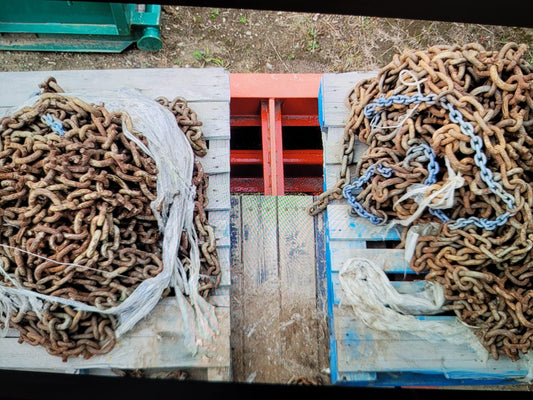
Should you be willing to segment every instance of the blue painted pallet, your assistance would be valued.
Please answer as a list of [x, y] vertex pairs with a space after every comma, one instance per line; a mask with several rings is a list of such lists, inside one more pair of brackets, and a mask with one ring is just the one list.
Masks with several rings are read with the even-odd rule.
[[[348, 308], [340, 303], [342, 289], [339, 283], [339, 272], [344, 262], [352, 257], [364, 257], [382, 266], [388, 275], [395, 274], [397, 280], [391, 283], [400, 291], [415, 291], [424, 276], [415, 276], [404, 257], [404, 251], [387, 247], [383, 242], [399, 240], [399, 232], [376, 227], [363, 219], [350, 216], [347, 200], [341, 199], [329, 203], [325, 215], [325, 241], [327, 267], [328, 311], [330, 323], [330, 354], [332, 383], [357, 386], [451, 386], [474, 385], [516, 385], [531, 382], [532, 363], [523, 358], [515, 363], [503, 357], [498, 360], [483, 356], [470, 345], [452, 343], [443, 339], [427, 340], [406, 331], [392, 334], [374, 329], [366, 325]], [[339, 176], [344, 129], [349, 113], [344, 101], [351, 89], [359, 80], [375, 76], [377, 72], [354, 72], [341, 74], [323, 74], [319, 94], [319, 113], [324, 151], [324, 190], [330, 189], [337, 181]], [[424, 322], [457, 326], [456, 316], [423, 316], [418, 319]], [[356, 142], [356, 157], [364, 151], [364, 145]]]

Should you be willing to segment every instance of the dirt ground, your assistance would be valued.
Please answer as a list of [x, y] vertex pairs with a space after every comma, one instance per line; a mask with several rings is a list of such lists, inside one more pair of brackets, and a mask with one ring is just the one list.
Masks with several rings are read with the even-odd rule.
[[[163, 48], [156, 52], [141, 51], [133, 45], [120, 54], [6, 51], [0, 52], [0, 71], [17, 71], [133, 68], [207, 67], [222, 66], [230, 72], [271, 73], [318, 73], [360, 71], [379, 68], [389, 62], [393, 54], [405, 48], [424, 49], [433, 45], [446, 45], [478, 42], [488, 49], [497, 49], [509, 41], [533, 43], [533, 30], [529, 28], [369, 17], [365, 16], [342, 15], [176, 6], [162, 6], [161, 21], [161, 33]], [[529, 56], [533, 60], [533, 50]]]

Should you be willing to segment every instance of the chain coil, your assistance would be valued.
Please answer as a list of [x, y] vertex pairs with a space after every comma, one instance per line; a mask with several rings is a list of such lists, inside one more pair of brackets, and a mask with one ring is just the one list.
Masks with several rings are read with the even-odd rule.
[[[2, 284], [10, 287], [14, 278], [18, 285], [35, 292], [79, 301], [102, 308], [114, 307], [125, 300], [143, 281], [160, 273], [163, 269], [161, 244], [162, 236], [150, 205], [156, 197], [157, 168], [154, 161], [122, 133], [122, 120], [130, 123], [129, 130], [147, 147], [147, 142], [143, 136], [135, 133], [126, 114], [108, 112], [104, 107], [85, 103], [79, 99], [60, 95], [64, 91], [51, 76], [39, 86], [43, 90], [36, 103], [0, 120], [1, 145], [0, 150], [0, 256], [2, 268]], [[20, 331], [19, 341], [44, 347], [47, 352], [64, 360], [79, 356], [87, 359], [111, 351], [116, 344], [115, 329], [117, 322], [112, 314], [78, 311], [67, 305], [45, 302], [44, 312], [40, 315], [21, 308], [9, 319], [9, 326]], [[201, 161], [195, 160], [192, 183], [197, 189], [194, 214], [202, 255], [202, 279], [198, 291], [206, 298], [220, 283], [220, 267], [216, 251], [214, 229], [208, 224], [206, 211], [208, 176], [203, 172]], [[179, 126], [186, 135], [197, 156], [204, 156], [207, 149], [199, 120], [183, 98], [179, 98], [169, 103]], [[190, 246], [182, 240], [178, 256], [185, 266], [190, 253]]]
[[[350, 204], [359, 204], [366, 214], [380, 217], [380, 224], [393, 219], [417, 224], [439, 222], [439, 233], [419, 237], [410, 265], [415, 272], [425, 273], [425, 279], [438, 282], [444, 287], [447, 302], [445, 309], [473, 328], [480, 341], [495, 360], [504, 354], [514, 361], [533, 348], [533, 217], [531, 211], [533, 204], [533, 68], [525, 58], [529, 48], [526, 44], [507, 43], [499, 51], [488, 51], [476, 42], [461, 46], [432, 46], [425, 51], [407, 50], [394, 55], [392, 61], [380, 70], [377, 77], [357, 83], [346, 98], [350, 114], [345, 130], [339, 180], [333, 190], [323, 193], [308, 211], [312, 215], [324, 210], [331, 201], [339, 201], [338, 190], [345, 194]], [[440, 193], [452, 178], [452, 174], [460, 174], [463, 183], [454, 187], [453, 205], [445, 209], [431, 207], [442, 200]], [[417, 213], [419, 204], [408, 192], [414, 185], [425, 186], [425, 198], [432, 198], [425, 213]], [[385, 165], [393, 171], [390, 177], [372, 173], [377, 164]], [[358, 161], [354, 159], [354, 149], [360, 143], [368, 146]], [[403, 229], [399, 249], [403, 247], [407, 229]]]

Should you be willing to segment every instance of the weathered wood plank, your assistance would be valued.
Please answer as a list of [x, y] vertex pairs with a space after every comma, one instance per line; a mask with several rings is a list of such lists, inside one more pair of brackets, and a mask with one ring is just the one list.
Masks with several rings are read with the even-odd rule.
[[329, 164], [325, 166], [324, 175], [324, 185], [326, 190], [328, 190], [332, 188], [336, 185], [340, 178], [341, 165], [339, 164]]
[[206, 208], [207, 212], [216, 211], [225, 211], [230, 209], [230, 195], [229, 191], [230, 183], [230, 173], [228, 172], [226, 173], [218, 174], [214, 174], [209, 176], [209, 185], [207, 189], [207, 197], [209, 201]]
[[230, 172], [230, 155], [229, 140], [210, 140], [209, 149], [206, 155], [200, 160], [204, 169], [205, 173], [211, 176], [215, 174], [228, 173]]
[[243, 251], [244, 275], [251, 287], [258, 287], [272, 280], [278, 280], [278, 273], [277, 214], [277, 201], [275, 196], [243, 196], [241, 201], [243, 232]]
[[[445, 340], [436, 336], [431, 340], [426, 340], [408, 332], [397, 333], [380, 331], [369, 328], [347, 310], [337, 310], [335, 317], [335, 335], [343, 340], [336, 340], [338, 355], [338, 366], [339, 372], [357, 371], [382, 372], [397, 372], [406, 371], [433, 374], [444, 374], [450, 379], [481, 378], [513, 378], [526, 377], [528, 370], [527, 362], [522, 361], [514, 362], [508, 359], [495, 360], [491, 358], [486, 358], [476, 352], [474, 348], [463, 343], [453, 342]], [[433, 324], [437, 323], [452, 330], [456, 330], [457, 322], [454, 318], [441, 318], [437, 320], [428, 318], [427, 322]]]
[[230, 210], [214, 210], [208, 212], [208, 220], [210, 225], [214, 228], [215, 238], [217, 242], [217, 247], [230, 247]]
[[165, 97], [171, 100], [179, 96], [184, 98], [188, 101], [196, 101], [225, 102], [229, 101], [229, 72], [221, 68], [203, 68], [199, 69], [191, 68], [159, 68], [155, 69], [122, 69], [88, 70], [39, 71], [21, 72], [2, 72], [0, 82], [0, 103], [4, 106], [16, 106], [24, 101], [32, 94], [39, 90], [38, 85], [50, 76], [55, 77], [59, 85], [67, 92], [77, 92], [89, 91], [94, 92], [114, 90], [125, 87], [136, 89], [150, 98]]
[[390, 229], [380, 226], [374, 225], [362, 217], [353, 217], [349, 215], [350, 205], [345, 203], [343, 204], [332, 204], [328, 206], [327, 212], [328, 228], [331, 241], [332, 240], [400, 240], [400, 235], [399, 233], [401, 228], [397, 227]]
[[314, 237], [314, 220], [307, 212], [307, 208], [312, 204], [312, 198], [308, 196], [280, 196], [278, 200], [278, 230], [281, 310], [280, 319], [282, 326], [280, 334], [282, 355], [286, 362], [299, 366], [298, 370], [308, 370], [311, 374], [317, 372], [319, 363], [318, 354], [318, 324], [316, 284], [316, 263]]
[[[407, 294], [414, 294], [423, 290], [426, 289], [424, 277], [420, 276], [415, 279], [416, 280], [410, 281], [394, 280], [390, 282], [392, 287], [400, 293]], [[342, 288], [340, 282], [339, 271], [332, 271], [329, 278], [333, 289], [333, 292], [331, 296], [331, 300], [332, 304], [336, 305], [340, 304], [342, 299], [343, 293]], [[435, 315], [430, 318], [437, 318]], [[454, 318], [452, 317], [445, 317], [448, 318]]]
[[230, 295], [231, 313], [230, 317], [231, 325], [231, 331], [230, 340], [232, 355], [231, 361], [232, 373], [232, 377], [235, 382], [243, 382], [247, 379], [244, 352], [244, 334], [245, 321], [244, 304], [243, 300], [246, 295], [242, 254], [243, 233], [242, 235], [241, 196], [231, 196], [230, 237], [231, 235], [231, 288]]
[[347, 121], [347, 107], [345, 103], [346, 98], [353, 87], [359, 81], [363, 79], [371, 78], [377, 75], [377, 71], [372, 71], [368, 72], [351, 72], [339, 74], [324, 74], [321, 81], [321, 91], [322, 95], [320, 101], [321, 113], [323, 117], [323, 126], [329, 130], [332, 127], [344, 127]]
[[[314, 218], [314, 224], [316, 271], [317, 312], [319, 317], [317, 322], [318, 346], [318, 367], [320, 371], [330, 370], [330, 357], [329, 330], [328, 323], [330, 319], [328, 313], [328, 288], [327, 269], [328, 271], [326, 248], [326, 236], [325, 213], [319, 213]], [[330, 383], [330, 379], [328, 375], [325, 383]], [[313, 201], [317, 201], [317, 196], [313, 196]]]
[[404, 249], [369, 249], [359, 246], [360, 242], [347, 240], [337, 241], [329, 241], [329, 248], [331, 256], [331, 272], [338, 272], [346, 261], [351, 258], [360, 257], [370, 259], [377, 265], [383, 268], [386, 273], [403, 274], [413, 274], [414, 272], [409, 267], [409, 263], [404, 259]]
[[312, 217], [307, 213], [307, 209], [311, 204], [311, 196], [279, 196], [278, 201], [279, 261], [282, 296], [292, 301], [300, 301], [307, 303], [316, 301], [315, 276], [314, 222]]
[[280, 286], [278, 264], [277, 201], [275, 196], [243, 196], [241, 200], [242, 218], [242, 247], [244, 295], [241, 299], [243, 303], [245, 316], [243, 360], [246, 366], [247, 380], [252, 380], [256, 382], [279, 382], [279, 362], [281, 355], [281, 349], [279, 337], [280, 323]]
[[230, 303], [229, 299], [230, 285], [225, 284], [218, 287], [214, 292], [208, 299], [208, 302], [214, 306], [217, 307], [230, 309]]
[[[315, 244], [316, 269], [317, 303], [317, 308], [319, 311], [327, 313], [327, 270], [326, 237], [326, 231], [325, 212], [317, 214], [314, 218]], [[318, 196], [314, 196], [313, 201], [317, 200]]]
[[[201, 101], [197, 102], [189, 102], [189, 106], [193, 111], [197, 113], [198, 120], [202, 123], [202, 130], [207, 141], [214, 140], [230, 140], [229, 104], [229, 100], [225, 102]], [[15, 105], [7, 107], [0, 104], [0, 118], [7, 115], [13, 111], [13, 107], [19, 107]]]
[[[232, 340], [234, 381], [285, 383], [293, 376], [318, 376], [327, 359], [327, 313], [321, 313], [317, 308], [315, 221], [306, 211], [312, 200], [312, 196], [247, 196], [232, 197]], [[236, 214], [236, 207], [241, 209], [240, 219]]]
[[202, 123], [202, 131], [206, 140], [230, 140], [230, 114], [229, 99], [226, 101], [188, 101], [189, 106], [197, 115], [198, 120]]
[[383, 268], [386, 273], [403, 274], [411, 274], [415, 272], [410, 269], [409, 264], [405, 259], [405, 253], [403, 249], [392, 249], [364, 248], [365, 243], [359, 241], [341, 240], [329, 241], [329, 248], [331, 256], [331, 271], [339, 271], [346, 260], [356, 257], [360, 257], [370, 259], [377, 265]]
[[[340, 164], [342, 160], [344, 136], [344, 127], [330, 127], [323, 137], [324, 158], [324, 162], [326, 165], [331, 164]], [[367, 145], [362, 143], [356, 138], [354, 146], [355, 156], [354, 154], [354, 159], [359, 159], [360, 157], [368, 147]]]
[[197, 354], [183, 345], [183, 338], [187, 330], [182, 321], [179, 309], [172, 298], [166, 298], [156, 305], [153, 311], [124, 336], [110, 353], [85, 360], [81, 358], [70, 358], [67, 362], [63, 362], [61, 358], [49, 355], [44, 348], [32, 346], [26, 343], [18, 344], [16, 338], [5, 338], [0, 341], [0, 353], [8, 356], [0, 357], [0, 368], [49, 369], [111, 368], [140, 369], [158, 367], [225, 367], [229, 365], [229, 337], [229, 308], [214, 308], [219, 322], [220, 334], [214, 336], [210, 339], [202, 339]]
[[210, 382], [227, 382], [232, 380], [231, 377], [232, 376], [230, 367], [209, 367], [207, 370], [207, 375], [206, 380]]
[[[219, 259], [221, 272], [222, 276], [221, 277], [220, 286], [227, 286], [231, 285], [231, 270], [230, 251], [231, 251], [229, 246], [217, 246], [217, 252]], [[229, 293], [224, 293], [229, 296]]]

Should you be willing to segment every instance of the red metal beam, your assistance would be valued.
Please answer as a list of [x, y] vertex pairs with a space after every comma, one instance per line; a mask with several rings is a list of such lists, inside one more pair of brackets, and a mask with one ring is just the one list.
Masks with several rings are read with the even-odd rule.
[[[322, 165], [323, 161], [323, 150], [283, 150], [283, 165]], [[231, 150], [230, 155], [230, 165], [261, 165], [263, 162], [263, 152], [260, 150]]]
[[[299, 178], [293, 177], [285, 177], [285, 193], [304, 193], [314, 195], [320, 195], [323, 191], [323, 179], [320, 177], [303, 177]], [[264, 187], [263, 178], [260, 177], [252, 178], [233, 177], [230, 181], [230, 189], [231, 193], [263, 193]]]
[[264, 167], [264, 177], [265, 195], [284, 195], [283, 157], [281, 116], [280, 101], [272, 98], [261, 102], [262, 136], [262, 143]]
[[[284, 115], [282, 109], [282, 113], [281, 120], [282, 126], [319, 126], [319, 122], [318, 115]], [[233, 127], [246, 127], [261, 126], [261, 117], [258, 115], [236, 115], [230, 117], [230, 125]]]
[[249, 99], [253, 98], [260, 99], [272, 98], [285, 99], [317, 99], [322, 74], [278, 74], [256, 73], [232, 73], [230, 76], [230, 91], [232, 100], [240, 98]]

